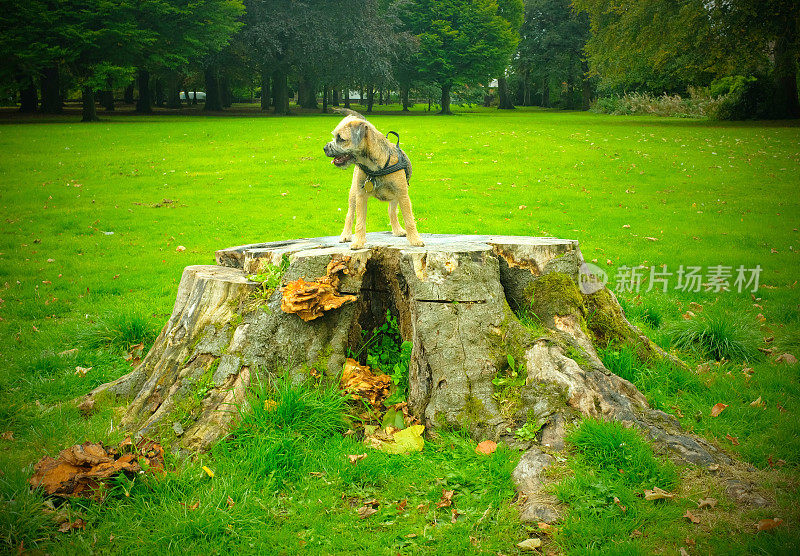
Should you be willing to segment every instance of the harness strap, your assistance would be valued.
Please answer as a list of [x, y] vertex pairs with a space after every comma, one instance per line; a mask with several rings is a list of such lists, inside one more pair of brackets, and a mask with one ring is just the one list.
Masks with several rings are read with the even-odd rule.
[[387, 139], [390, 134], [397, 136], [396, 149], [399, 161], [389, 166], [389, 159], [383, 168], [377, 171], [373, 171], [367, 168], [363, 164], [358, 164], [362, 171], [371, 179], [387, 175], [401, 170], [405, 170], [407, 180], [410, 180], [411, 174], [411, 168], [410, 161], [402, 149], [400, 149], [399, 144], [400, 139], [398, 133], [390, 130], [386, 135]]

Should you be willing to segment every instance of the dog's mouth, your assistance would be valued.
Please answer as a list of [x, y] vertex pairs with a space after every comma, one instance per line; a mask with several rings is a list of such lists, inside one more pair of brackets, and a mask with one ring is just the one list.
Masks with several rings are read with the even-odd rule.
[[344, 167], [354, 160], [354, 157], [350, 154], [346, 154], [334, 157], [331, 162], [338, 167]]

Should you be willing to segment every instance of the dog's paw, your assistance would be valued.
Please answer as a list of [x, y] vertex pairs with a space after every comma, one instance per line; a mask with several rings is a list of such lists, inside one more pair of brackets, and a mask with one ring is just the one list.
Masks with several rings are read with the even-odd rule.
[[342, 234], [340, 237], [339, 242], [342, 243], [346, 243], [351, 241], [352, 237], [351, 235]]
[[409, 243], [413, 246], [418, 247], [422, 247], [425, 245], [421, 238], [417, 237], [415, 238], [409, 238]]
[[363, 241], [353, 241], [350, 245], [350, 249], [352, 250], [356, 250], [361, 249], [365, 246]]
[[406, 235], [406, 231], [403, 229], [402, 229], [395, 231], [393, 230], [392, 232], [393, 236], [398, 237], [405, 237]]

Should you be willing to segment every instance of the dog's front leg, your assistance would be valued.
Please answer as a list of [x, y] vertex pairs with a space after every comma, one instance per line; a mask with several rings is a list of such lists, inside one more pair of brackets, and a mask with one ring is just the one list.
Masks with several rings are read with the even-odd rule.
[[354, 238], [349, 247], [354, 250], [363, 248], [366, 238], [366, 222], [368, 194], [363, 190], [357, 187], [356, 194], [356, 202], [355, 206], [356, 218], [355, 233]]
[[354, 216], [355, 215], [357, 191], [358, 191], [358, 185], [356, 177], [356, 172], [354, 172], [351, 186], [348, 197], [348, 209], [342, 234], [339, 241], [343, 243], [351, 241], [352, 237]]
[[389, 217], [393, 235], [399, 237], [406, 236], [406, 232], [401, 226], [398, 219], [398, 204], [397, 200], [391, 200], [388, 204], [388, 209]]

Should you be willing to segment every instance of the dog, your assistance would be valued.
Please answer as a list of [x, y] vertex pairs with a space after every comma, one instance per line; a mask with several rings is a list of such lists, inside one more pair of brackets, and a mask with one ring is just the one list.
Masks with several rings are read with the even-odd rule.
[[[425, 246], [417, 230], [408, 190], [408, 183], [412, 170], [410, 160], [399, 147], [399, 135], [396, 147], [359, 113], [349, 110], [339, 110], [347, 114], [332, 132], [333, 139], [322, 148], [326, 156], [330, 157], [334, 166], [343, 169], [355, 164], [348, 200], [348, 209], [340, 242], [345, 243], [351, 241], [350, 248], [355, 250], [365, 247], [367, 202], [371, 196], [388, 203], [389, 218], [393, 236], [406, 236], [412, 246]], [[398, 217], [398, 205], [402, 212], [405, 228], [400, 225]], [[355, 216], [355, 237], [352, 231]]]

